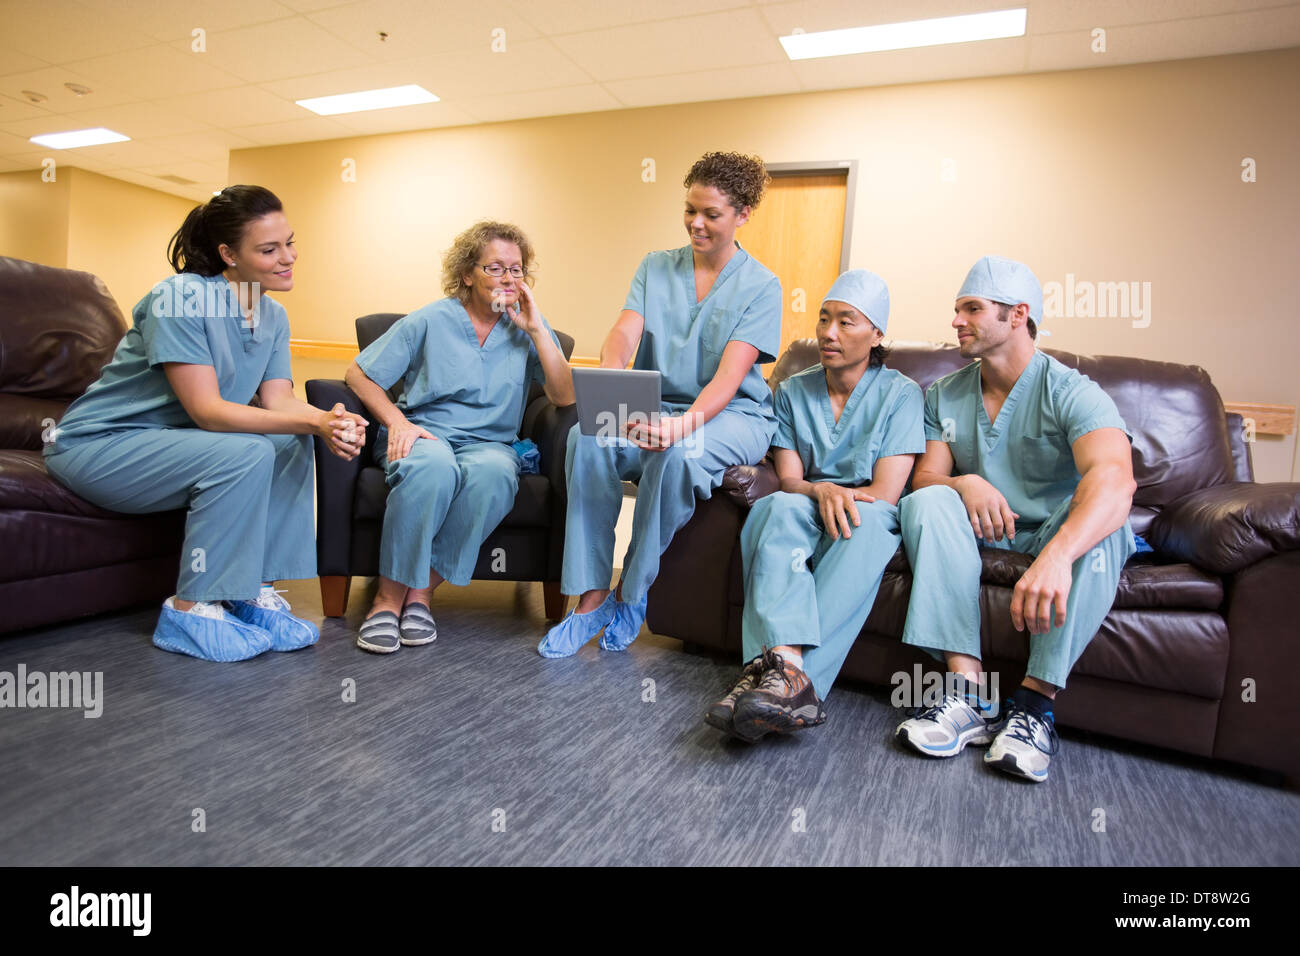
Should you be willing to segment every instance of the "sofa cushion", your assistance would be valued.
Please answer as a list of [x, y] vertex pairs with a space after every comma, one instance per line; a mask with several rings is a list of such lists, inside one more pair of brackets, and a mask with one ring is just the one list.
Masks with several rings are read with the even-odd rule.
[[[1160, 563], [1149, 555], [1141, 555], [1130, 560], [1121, 573], [1113, 608], [1170, 608], [1216, 610], [1221, 606], [1224, 594], [1221, 580], [1186, 563]], [[982, 549], [982, 584], [1013, 588], [1033, 561], [1033, 556], [999, 549]]]
[[121, 514], [103, 509], [78, 496], [47, 473], [41, 451], [15, 450], [0, 450], [0, 508], [105, 518], [121, 518]]

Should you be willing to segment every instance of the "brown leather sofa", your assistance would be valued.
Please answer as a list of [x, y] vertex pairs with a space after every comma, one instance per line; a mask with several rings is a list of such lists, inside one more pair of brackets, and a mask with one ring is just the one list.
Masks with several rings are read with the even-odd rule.
[[173, 592], [180, 559], [184, 511], [131, 517], [97, 508], [64, 488], [46, 472], [41, 451], [51, 423], [61, 418], [68, 405], [96, 380], [126, 330], [126, 323], [102, 281], [90, 274], [0, 256], [0, 634], [148, 602], [160, 602]]
[[[1133, 436], [1133, 464], [1138, 487], [1130, 517], [1134, 528], [1156, 551], [1136, 556], [1125, 566], [1112, 611], [1078, 662], [1055, 710], [1059, 724], [1283, 772], [1293, 781], [1300, 778], [1300, 698], [1293, 681], [1300, 668], [1300, 615], [1290, 605], [1300, 594], [1300, 483], [1255, 483], [1239, 416], [1228, 414], [1207, 374], [1198, 367], [1116, 356], [1088, 356], [1045, 350], [1101, 385], [1113, 397]], [[751, 503], [779, 486], [770, 465], [729, 469], [722, 486], [674, 537], [649, 596], [647, 622], [654, 632], [739, 658], [744, 593], [737, 536]], [[900, 641], [910, 590], [910, 571], [901, 548], [887, 568], [876, 603], [844, 665], [841, 678], [889, 685], [893, 674], [937, 667], [937, 661]], [[1023, 677], [1029, 640], [1010, 625], [1011, 588], [1030, 562], [1024, 555], [983, 550], [981, 646], [986, 668], [998, 672], [1004, 697]], [[894, 348], [887, 364], [925, 386], [966, 364], [954, 346], [903, 344]], [[771, 385], [819, 361], [814, 341], [793, 342], [771, 372]]]

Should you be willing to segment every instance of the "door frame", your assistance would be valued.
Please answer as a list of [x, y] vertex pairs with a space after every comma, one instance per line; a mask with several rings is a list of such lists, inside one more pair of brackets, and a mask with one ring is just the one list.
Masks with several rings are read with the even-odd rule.
[[846, 172], [846, 198], [839, 270], [841, 274], [849, 269], [851, 239], [858, 167], [858, 160], [841, 160], [837, 161], [823, 161], [772, 163], [765, 164], [768, 174], [774, 178]]

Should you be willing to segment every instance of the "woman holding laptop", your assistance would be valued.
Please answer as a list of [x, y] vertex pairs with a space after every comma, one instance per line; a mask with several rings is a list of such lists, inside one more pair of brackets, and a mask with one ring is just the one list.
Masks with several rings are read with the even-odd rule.
[[[707, 498], [730, 465], [757, 463], [768, 450], [775, 429], [771, 393], [756, 365], [775, 360], [783, 308], [779, 279], [738, 245], [734, 236], [758, 204], [770, 179], [760, 158], [712, 151], [695, 163], [686, 176], [684, 224], [690, 243], [678, 249], [648, 253], [635, 273], [624, 308], [602, 346], [601, 367], [623, 369], [635, 353], [634, 368], [661, 372], [662, 408], [657, 422], [625, 428], [628, 440], [612, 446], [573, 427], [567, 453], [568, 508], [561, 590], [579, 597], [578, 606], [539, 643], [539, 654], [549, 658], [568, 657], [603, 630], [602, 649], [624, 651], [638, 635], [645, 617], [647, 592], [658, 571], [660, 555], [694, 511], [696, 497]], [[632, 536], [618, 589], [610, 592], [615, 526], [621, 508], [623, 479], [638, 483]]]

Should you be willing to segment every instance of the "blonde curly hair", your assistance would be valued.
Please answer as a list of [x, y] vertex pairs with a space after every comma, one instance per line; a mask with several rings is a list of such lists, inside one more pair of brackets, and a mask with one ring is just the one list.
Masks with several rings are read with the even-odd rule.
[[469, 299], [470, 289], [463, 280], [476, 266], [484, 248], [493, 241], [498, 239], [510, 242], [519, 247], [523, 266], [528, 274], [524, 281], [532, 284], [534, 252], [531, 242], [520, 228], [512, 224], [493, 221], [480, 221], [458, 235], [444, 256], [442, 270], [442, 287], [446, 296], [459, 298], [463, 304]]

